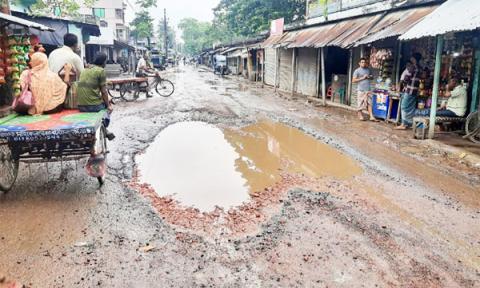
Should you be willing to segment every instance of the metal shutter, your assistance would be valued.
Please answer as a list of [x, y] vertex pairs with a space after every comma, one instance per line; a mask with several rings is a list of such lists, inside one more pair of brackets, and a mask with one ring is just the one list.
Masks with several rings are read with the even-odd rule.
[[276, 49], [272, 48], [266, 48], [265, 51], [265, 84], [273, 86], [275, 85], [275, 75]]
[[313, 48], [298, 48], [297, 69], [297, 83], [296, 92], [305, 95], [312, 96], [316, 96], [317, 76], [318, 73], [317, 68], [317, 50]]
[[280, 53], [280, 83], [279, 87], [281, 90], [288, 91], [290, 92], [292, 87], [291, 88], [292, 82], [292, 65], [293, 49], [277, 49]]

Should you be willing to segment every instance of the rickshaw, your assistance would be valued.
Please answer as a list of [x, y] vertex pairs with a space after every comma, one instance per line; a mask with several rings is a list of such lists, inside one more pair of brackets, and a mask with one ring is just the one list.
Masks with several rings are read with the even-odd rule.
[[103, 167], [103, 171], [89, 171], [90, 176], [96, 177], [100, 185], [104, 185], [105, 177], [105, 164], [107, 153], [107, 147], [105, 121], [106, 111], [95, 113], [82, 113], [77, 110], [66, 110], [54, 114], [33, 116], [13, 114], [0, 119], [0, 191], [7, 192], [11, 190], [17, 179], [20, 164], [46, 163], [48, 172], [48, 162], [62, 162], [62, 170], [64, 161], [77, 161], [88, 158], [88, 164], [91, 160], [100, 159]]

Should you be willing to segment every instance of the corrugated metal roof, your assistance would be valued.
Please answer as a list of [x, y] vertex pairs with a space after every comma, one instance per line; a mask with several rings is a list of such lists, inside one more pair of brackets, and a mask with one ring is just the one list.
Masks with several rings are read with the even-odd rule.
[[328, 46], [336, 46], [344, 48], [351, 46], [362, 37], [381, 19], [382, 15], [374, 15], [376, 16], [371, 16], [348, 20], [301, 30], [289, 32], [280, 40], [277, 46], [290, 48], [309, 47], [318, 48]]
[[401, 40], [407, 40], [444, 34], [450, 32], [474, 30], [480, 28], [480, 1], [476, 0], [448, 0], [433, 12], [400, 37]]
[[434, 6], [417, 8], [393, 12], [386, 15], [375, 26], [367, 35], [355, 44], [355, 46], [371, 43], [377, 41], [384, 39], [401, 35], [406, 32], [412, 27], [437, 8], [438, 8], [438, 4]]
[[287, 34], [287, 33], [282, 34], [284, 35], [272, 35], [267, 38], [261, 45], [261, 47], [266, 48], [271, 48], [275, 46], [281, 40], [283, 36]]
[[23, 19], [18, 17], [3, 13], [0, 12], [0, 19], [5, 21], [11, 23], [22, 26], [36, 29], [44, 31], [53, 31], [55, 30], [49, 27], [38, 23]]

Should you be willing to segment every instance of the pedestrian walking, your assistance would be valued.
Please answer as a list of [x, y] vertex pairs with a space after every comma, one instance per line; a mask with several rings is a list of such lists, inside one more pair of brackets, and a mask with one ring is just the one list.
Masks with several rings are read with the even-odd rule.
[[368, 67], [368, 63], [366, 58], [361, 58], [359, 63], [359, 67], [354, 71], [353, 76], [352, 82], [357, 84], [357, 89], [358, 107], [357, 109], [358, 113], [358, 117], [360, 121], [365, 121], [365, 118], [363, 116], [363, 111], [367, 110], [369, 114], [369, 121], [377, 121], [373, 115], [372, 102], [371, 86], [370, 81], [373, 78]]

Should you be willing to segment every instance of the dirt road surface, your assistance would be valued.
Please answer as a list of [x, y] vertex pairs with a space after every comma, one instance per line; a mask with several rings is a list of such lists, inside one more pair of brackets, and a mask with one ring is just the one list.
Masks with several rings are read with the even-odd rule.
[[[170, 98], [155, 97], [116, 105], [111, 128], [117, 137], [111, 144], [108, 158], [109, 174], [105, 186], [99, 189], [95, 180], [87, 177], [82, 163], [50, 164], [47, 170], [44, 165], [22, 167], [16, 186], [10, 193], [0, 196], [0, 279], [16, 281], [30, 287], [391, 287], [480, 287], [480, 169], [462, 160], [462, 156], [447, 153], [432, 145], [410, 139], [408, 132], [397, 132], [385, 123], [356, 122], [354, 114], [334, 108], [317, 108], [302, 99], [291, 99], [259, 84], [252, 84], [233, 76], [219, 77], [205, 69], [181, 67], [165, 75], [175, 83], [177, 90]], [[210, 132], [231, 144], [228, 153], [237, 153], [243, 157], [234, 161], [237, 169], [230, 176], [247, 182], [251, 188], [235, 206], [199, 210], [185, 200], [159, 194], [154, 183], [147, 183], [136, 162], [149, 153], [149, 146], [174, 124], [189, 121], [209, 123]], [[207, 166], [193, 169], [193, 174], [170, 173], [176, 182], [193, 183], [195, 174]], [[206, 188], [205, 205], [221, 206], [230, 197], [210, 196]], [[170, 143], [191, 143], [192, 147], [201, 147], [203, 142], [181, 137], [195, 135], [186, 131]], [[232, 183], [224, 178], [205, 176], [198, 183]], [[177, 167], [176, 163], [166, 164], [162, 162], [165, 173]], [[146, 164], [155, 166], [156, 157]]]

